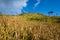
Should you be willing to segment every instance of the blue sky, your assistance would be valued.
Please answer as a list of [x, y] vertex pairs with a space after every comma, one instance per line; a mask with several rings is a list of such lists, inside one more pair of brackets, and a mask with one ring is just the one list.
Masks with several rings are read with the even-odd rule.
[[41, 13], [47, 15], [48, 15], [49, 10], [50, 11], [54, 11], [54, 12], [53, 16], [54, 15], [58, 14], [56, 15], [60, 16], [60, 0], [0, 0], [0, 12], [4, 13], [5, 14], [13, 14], [14, 15], [19, 14], [25, 12], [34, 12]]

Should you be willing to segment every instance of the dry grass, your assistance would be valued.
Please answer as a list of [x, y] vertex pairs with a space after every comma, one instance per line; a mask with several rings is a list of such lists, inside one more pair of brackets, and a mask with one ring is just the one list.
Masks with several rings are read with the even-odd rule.
[[[31, 18], [30, 17], [29, 15], [29, 17], [26, 15], [24, 16], [0, 16], [0, 40], [60, 40], [60, 23], [53, 23], [48, 21], [48, 22], [34, 21], [32, 21], [28, 20], [27, 22], [27, 18]], [[37, 16], [35, 14], [34, 18], [35, 16], [37, 17], [39, 16]], [[40, 16], [40, 18], [41, 18], [41, 17]]]

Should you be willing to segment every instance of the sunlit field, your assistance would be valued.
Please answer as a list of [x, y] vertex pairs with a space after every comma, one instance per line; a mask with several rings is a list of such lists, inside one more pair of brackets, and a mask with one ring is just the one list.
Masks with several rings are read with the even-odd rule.
[[32, 13], [34, 14], [30, 13], [32, 14], [25, 13], [27, 14], [22, 14], [14, 16], [12, 15], [0, 15], [0, 40], [60, 40], [60, 17], [58, 16], [46, 16], [42, 14], [40, 14], [34, 13], [36, 14]]

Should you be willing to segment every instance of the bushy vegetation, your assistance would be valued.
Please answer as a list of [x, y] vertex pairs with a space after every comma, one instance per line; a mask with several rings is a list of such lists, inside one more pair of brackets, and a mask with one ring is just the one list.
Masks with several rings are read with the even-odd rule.
[[[7, 15], [6, 16], [4, 15], [4, 16], [0, 16], [0, 40], [60, 40], [60, 23], [57, 23], [56, 21], [60, 20], [60, 17], [48, 17], [48, 16], [44, 16], [40, 14], [22, 14], [22, 15], [18, 15], [18, 16], [7, 16]], [[55, 20], [57, 20], [55, 21]]]

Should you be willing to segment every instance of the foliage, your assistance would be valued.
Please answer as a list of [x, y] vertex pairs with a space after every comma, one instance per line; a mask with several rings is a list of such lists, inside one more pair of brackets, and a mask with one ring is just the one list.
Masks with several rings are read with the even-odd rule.
[[48, 12], [49, 16], [53, 14], [55, 12], [52, 11], [50, 11]]

